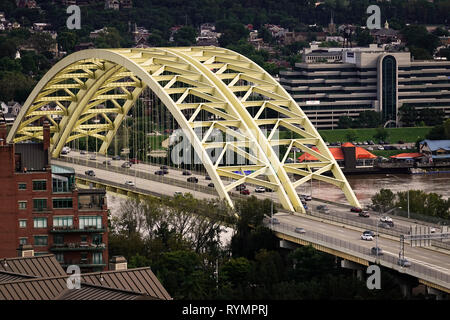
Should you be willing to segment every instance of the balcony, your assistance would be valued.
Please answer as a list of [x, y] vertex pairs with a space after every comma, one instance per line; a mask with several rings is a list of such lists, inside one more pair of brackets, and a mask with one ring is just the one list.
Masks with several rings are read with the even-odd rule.
[[99, 228], [95, 226], [86, 226], [84, 229], [76, 228], [73, 226], [65, 226], [63, 227], [53, 227], [50, 231], [50, 233], [91, 233], [106, 232], [106, 229], [104, 225], [100, 228]]
[[62, 267], [65, 269], [69, 266], [72, 265], [76, 265], [80, 267], [81, 268], [102, 268], [106, 266], [106, 264], [102, 262], [104, 261], [99, 262], [95, 262], [91, 259], [80, 259], [82, 260], [73, 261], [75, 260], [60, 262]]
[[50, 249], [51, 251], [56, 252], [77, 251], [101, 251], [106, 249], [106, 245], [103, 243], [98, 244], [83, 242], [79, 242], [81, 243], [74, 243], [54, 244]]

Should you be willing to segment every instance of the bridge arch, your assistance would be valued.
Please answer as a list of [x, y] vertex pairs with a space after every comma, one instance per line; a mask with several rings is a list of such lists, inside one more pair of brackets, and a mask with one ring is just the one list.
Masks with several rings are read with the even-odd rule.
[[[188, 47], [184, 48], [112, 49], [92, 49], [73, 53], [60, 61], [40, 80], [24, 104], [8, 136], [8, 141], [17, 142], [32, 139], [42, 139], [42, 120], [47, 119], [51, 124], [51, 152], [53, 157], [58, 157], [65, 143], [86, 136], [94, 137], [103, 141], [99, 152], [105, 154], [121, 123], [146, 86], [158, 97], [172, 115], [187, 137], [211, 178], [220, 197], [225, 199], [232, 205], [229, 193], [234, 187], [244, 182], [262, 186], [275, 190], [281, 204], [287, 210], [305, 212], [295, 188], [313, 179], [323, 181], [339, 187], [353, 206], [360, 206], [345, 177], [321, 137], [299, 106], [271, 76], [250, 60], [230, 50], [214, 47]], [[286, 161], [293, 147], [314, 156], [317, 160], [300, 163]], [[230, 151], [245, 158], [245, 164], [223, 164], [224, 155]], [[213, 130], [219, 130], [224, 134], [231, 136], [232, 140], [224, 142], [210, 141]], [[212, 159], [207, 151], [218, 147], [221, 151], [218, 159]], [[211, 115], [207, 121], [198, 118], [201, 112]], [[101, 123], [92, 123], [92, 119], [98, 115], [102, 117]], [[102, 105], [107, 101], [115, 107], [105, 109]], [[283, 153], [280, 157], [275, 150], [283, 146]], [[233, 182], [225, 184], [223, 178], [229, 178]], [[284, 137], [276, 136], [280, 129]]]

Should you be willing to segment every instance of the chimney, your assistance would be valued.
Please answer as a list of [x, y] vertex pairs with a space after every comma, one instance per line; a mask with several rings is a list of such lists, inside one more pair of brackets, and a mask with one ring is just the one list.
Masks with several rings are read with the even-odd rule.
[[48, 121], [44, 121], [43, 128], [43, 137], [44, 151], [48, 151], [50, 147], [50, 126]]
[[113, 256], [110, 260], [109, 266], [109, 270], [112, 271], [127, 270], [127, 260], [122, 256]]
[[7, 127], [5, 122], [3, 120], [0, 124], [0, 139], [3, 139], [3, 141], [6, 141], [7, 135]]
[[20, 244], [18, 248], [17, 249], [18, 257], [33, 257], [34, 255], [34, 251], [33, 246], [28, 244], [29, 245]]

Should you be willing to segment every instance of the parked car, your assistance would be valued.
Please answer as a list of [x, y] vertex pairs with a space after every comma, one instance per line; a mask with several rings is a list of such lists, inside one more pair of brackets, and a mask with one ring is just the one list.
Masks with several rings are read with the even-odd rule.
[[315, 208], [320, 212], [325, 213], [327, 213], [331, 210], [325, 205], [320, 205]]
[[360, 212], [357, 214], [361, 217], [370, 217], [370, 215], [368, 211], [364, 210]]
[[134, 158], [133, 158], [129, 160], [130, 163], [135, 164], [139, 164], [140, 162], [138, 159]]
[[380, 146], [377, 147], [378, 150], [384, 150], [384, 147], [380, 145]]
[[208, 187], [214, 187], [214, 182], [213, 184], [212, 182], [208, 184]]
[[128, 162], [124, 162], [121, 166], [123, 168], [130, 168], [131, 166], [132, 165]]
[[398, 259], [398, 265], [402, 266], [403, 267], [409, 267], [411, 266], [411, 262], [410, 262], [405, 258], [402, 258]]
[[93, 170], [89, 170], [85, 171], [85, 173], [86, 175], [95, 177], [95, 174]]
[[373, 151], [373, 147], [367, 147], [368, 152], [369, 151]]
[[125, 185], [131, 186], [135, 186], [134, 182], [129, 180], [125, 182]]
[[361, 237], [362, 240], [371, 241], [373, 240], [373, 236], [369, 234], [362, 234]]
[[103, 164], [107, 165], [111, 165], [111, 161], [109, 160], [105, 160], [104, 159]]
[[116, 155], [112, 157], [112, 160], [121, 160], [121, 159], [120, 155]]
[[264, 193], [266, 191], [265, 188], [265, 187], [260, 186], [256, 188], [255, 187], [255, 192], [260, 193]]
[[354, 212], [358, 213], [362, 212], [362, 209], [357, 207], [353, 207], [349, 210], [352, 212]]
[[198, 178], [194, 177], [190, 177], [186, 179], [188, 180], [186, 181], [193, 183], [198, 183]]
[[183, 175], [187, 175], [188, 176], [192, 175], [192, 173], [190, 171], [186, 170], [185, 169], [182, 173]]
[[306, 230], [305, 229], [300, 227], [296, 227], [294, 231], [297, 233], [301, 234], [305, 234], [306, 232]]
[[371, 250], [371, 254], [379, 256], [379, 255], [383, 255], [384, 254], [382, 249], [379, 247], [372, 247]]
[[369, 145], [374, 145], [375, 144], [373, 140], [371, 140], [367, 143], [369, 143]]
[[183, 194], [183, 193], [179, 191], [175, 191], [174, 194], [174, 196], [182, 196]]
[[242, 189], [241, 191], [240, 189], [240, 194], [245, 195], [250, 195], [250, 191], [247, 189]]

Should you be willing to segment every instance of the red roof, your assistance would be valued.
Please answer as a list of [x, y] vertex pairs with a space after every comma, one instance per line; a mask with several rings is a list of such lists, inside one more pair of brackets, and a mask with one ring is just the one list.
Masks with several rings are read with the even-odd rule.
[[417, 153], [403, 153], [391, 156], [390, 158], [401, 159], [416, 158], [421, 157], [424, 155], [420, 153], [415, 152]]
[[[355, 147], [356, 159], [373, 159], [378, 157], [363, 148], [359, 147]], [[332, 147], [328, 149], [332, 154], [336, 161], [337, 160], [344, 160], [344, 155], [341, 147]], [[318, 160], [317, 158], [307, 153], [305, 153], [298, 157], [299, 162], [308, 161], [314, 161]], [[350, 143], [345, 143], [341, 146], [346, 147], [354, 147], [354, 145]], [[319, 152], [317, 148], [318, 147], [312, 147], [311, 149], [317, 152]]]

